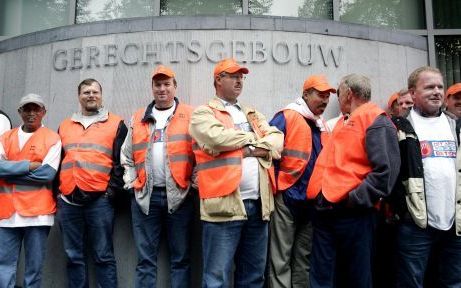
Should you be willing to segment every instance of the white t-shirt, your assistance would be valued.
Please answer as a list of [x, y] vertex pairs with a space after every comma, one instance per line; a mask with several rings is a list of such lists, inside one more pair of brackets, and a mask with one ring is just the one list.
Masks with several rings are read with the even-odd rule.
[[0, 115], [0, 136], [5, 132], [11, 129], [11, 124], [9, 120], [5, 115], [1, 114]]
[[423, 164], [425, 185], [425, 189], [428, 214], [428, 223], [430, 226], [440, 230], [449, 230], [453, 224], [455, 213], [456, 170], [456, 155], [457, 151], [456, 142], [453, 135], [446, 115], [442, 113], [439, 117], [423, 117], [413, 110], [409, 111], [414, 122], [414, 129], [420, 141]]
[[172, 116], [176, 106], [175, 102], [171, 108], [164, 110], [159, 110], [154, 106], [152, 109], [152, 116], [155, 120], [155, 129], [153, 137], [152, 153], [153, 157], [153, 185], [159, 187], [166, 187], [165, 163], [166, 164], [165, 140], [166, 134], [166, 125], [170, 117]]
[[[259, 198], [259, 165], [258, 161], [256, 157], [244, 157], [242, 164], [242, 178], [239, 187], [242, 200], [251, 199], [255, 200]], [[227, 112], [229, 112], [234, 122], [235, 129], [243, 130], [248, 132], [253, 131], [244, 113], [240, 107], [239, 102], [233, 105], [223, 100], [222, 101]]]
[[[22, 216], [15, 212], [10, 218], [0, 220], [0, 227], [16, 227], [39, 226], [52, 226], [54, 223], [54, 214], [31, 216], [33, 217]], [[61, 155], [61, 151], [62, 145], [60, 139], [56, 144], [52, 146], [43, 160], [42, 165], [47, 164], [57, 171], [59, 166]], [[24, 132], [20, 127], [18, 130], [19, 146], [21, 151], [25, 144], [29, 140], [33, 133], [28, 133]], [[5, 154], [4, 147], [0, 142], [0, 158], [7, 160]]]

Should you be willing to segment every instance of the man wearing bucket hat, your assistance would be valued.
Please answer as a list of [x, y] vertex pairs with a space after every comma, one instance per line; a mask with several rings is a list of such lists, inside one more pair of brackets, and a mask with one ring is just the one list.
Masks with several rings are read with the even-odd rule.
[[271, 221], [270, 254], [270, 272], [269, 277], [270, 287], [308, 287], [309, 279], [311, 244], [312, 246], [312, 223], [313, 205], [307, 201], [306, 193], [308, 182], [313, 170], [315, 162], [325, 142], [327, 135], [325, 124], [321, 117], [329, 101], [330, 93], [336, 93], [336, 89], [331, 86], [324, 75], [312, 75], [304, 81], [302, 96], [276, 114], [270, 123], [284, 133], [284, 147], [281, 160], [274, 160], [275, 173], [277, 181], [277, 193], [275, 197], [275, 211]]
[[17, 265], [22, 244], [24, 245], [25, 255], [25, 267], [23, 287], [40, 287], [41, 281], [41, 272], [46, 252], [47, 238], [51, 227], [54, 223], [54, 214], [56, 210], [56, 204], [53, 197], [51, 185], [59, 166], [61, 151], [61, 142], [58, 134], [43, 126], [42, 120], [46, 113], [45, 104], [41, 96], [34, 94], [28, 94], [20, 100], [18, 111], [23, 122], [20, 127], [5, 132], [0, 138], [0, 260], [0, 287], [15, 287]]
[[121, 117], [108, 111], [102, 104], [102, 87], [97, 80], [89, 78], [82, 81], [78, 86], [78, 98], [81, 110], [75, 113], [60, 124], [59, 132], [63, 145], [64, 154], [59, 175], [58, 218], [63, 237], [63, 244], [68, 260], [67, 269], [68, 287], [88, 287], [88, 279], [85, 255], [86, 242], [90, 245], [95, 266], [98, 287], [117, 287], [116, 263], [113, 248], [114, 210], [112, 200], [115, 194], [121, 192], [123, 188], [123, 168], [120, 163], [120, 149], [127, 133], [127, 129]]
[[[262, 287], [264, 282], [264, 273], [267, 255], [268, 223], [273, 207], [273, 199], [272, 192], [275, 188], [269, 176], [272, 159], [279, 159], [283, 143], [283, 134], [277, 129], [269, 125], [262, 114], [238, 101], [243, 88], [244, 76], [250, 71], [245, 67], [241, 66], [233, 59], [228, 58], [217, 63], [214, 69], [214, 82], [216, 97], [194, 111], [191, 118], [190, 132], [195, 141], [194, 152], [196, 157], [202, 226], [203, 276], [203, 287], [225, 287], [231, 283], [231, 272], [234, 271], [234, 287]], [[235, 271], [232, 269], [235, 260]]]
[[128, 134], [123, 145], [121, 158], [125, 171], [124, 176], [125, 188], [133, 190], [131, 208], [134, 238], [138, 254], [138, 263], [136, 268], [135, 287], [156, 287], [157, 261], [162, 227], [166, 227], [170, 259], [170, 277], [171, 287], [178, 288], [187, 288], [190, 284], [190, 243], [193, 214], [193, 196], [191, 192], [191, 179], [194, 162], [194, 156], [192, 150], [192, 140], [188, 131], [192, 107], [180, 102], [176, 95], [177, 82], [175, 74], [171, 68], [159, 64], [152, 73], [150, 78], [152, 87], [153, 99], [147, 107], [139, 109], [132, 117]]

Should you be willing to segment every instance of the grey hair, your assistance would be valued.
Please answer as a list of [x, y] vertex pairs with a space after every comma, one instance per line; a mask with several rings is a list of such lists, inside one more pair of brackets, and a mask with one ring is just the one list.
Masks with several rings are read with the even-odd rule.
[[341, 83], [342, 83], [348, 87], [354, 94], [363, 100], [368, 101], [370, 100], [371, 96], [371, 83], [369, 78], [363, 75], [355, 74], [350, 74], [342, 78]]

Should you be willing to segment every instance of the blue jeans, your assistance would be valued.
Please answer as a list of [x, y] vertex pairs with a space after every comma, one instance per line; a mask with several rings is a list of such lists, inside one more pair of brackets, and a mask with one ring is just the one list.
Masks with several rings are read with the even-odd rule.
[[59, 197], [57, 215], [62, 233], [64, 249], [68, 260], [67, 265], [68, 287], [88, 287], [88, 280], [85, 251], [86, 236], [91, 249], [93, 258], [95, 263], [97, 283], [101, 287], [108, 287], [112, 288], [117, 287], [117, 282], [116, 263], [115, 259], [112, 239], [114, 222], [114, 210], [112, 205], [107, 197], [102, 196], [83, 206], [76, 206], [68, 204]]
[[[316, 211], [314, 218], [314, 224], [311, 265], [310, 278], [310, 288], [332, 288], [338, 286], [344, 287], [365, 288], [372, 288], [372, 265], [373, 239], [375, 224], [375, 213], [372, 209], [360, 210], [342, 208], [339, 212], [338, 210], [326, 211]], [[338, 281], [338, 273], [345, 278]]]
[[171, 287], [176, 288], [185, 288], [189, 287], [191, 270], [190, 265], [190, 241], [193, 217], [194, 213], [192, 196], [188, 196], [177, 210], [173, 214], [168, 213], [167, 198], [165, 188], [154, 188], [150, 201], [149, 214], [145, 215], [140, 209], [134, 197], [132, 199], [131, 207], [133, 231], [134, 238], [138, 256], [138, 263], [136, 268], [135, 287], [139, 288], [148, 287], [156, 287], [157, 265], [157, 257], [160, 243], [162, 227], [166, 227], [167, 239], [170, 255], [170, 275]]
[[397, 237], [397, 272], [397, 287], [403, 287], [407, 288], [418, 287], [423, 287], [424, 276], [431, 251], [436, 247], [440, 249], [437, 254], [436, 263], [438, 279], [437, 287], [442, 287], [457, 288], [461, 287], [461, 237], [456, 236], [454, 227], [447, 231], [438, 230], [431, 227], [424, 229], [420, 228], [408, 219], [404, 223], [399, 224]]
[[247, 215], [247, 220], [222, 222], [209, 222], [203, 221], [202, 243], [204, 268], [202, 283], [202, 288], [230, 287], [231, 281], [231, 273], [235, 259], [234, 287], [257, 288], [263, 287], [268, 245], [268, 222], [262, 220], [261, 204], [261, 200], [244, 200], [244, 203]]
[[47, 238], [50, 230], [50, 226], [32, 226], [26, 227], [8, 228], [0, 227], [0, 287], [5, 288], [11, 288], [15, 286], [16, 278], [16, 271], [22, 243], [24, 240], [25, 260], [25, 271], [23, 287], [28, 288], [36, 287], [37, 288], [41, 286], [41, 272], [46, 254], [47, 242]]

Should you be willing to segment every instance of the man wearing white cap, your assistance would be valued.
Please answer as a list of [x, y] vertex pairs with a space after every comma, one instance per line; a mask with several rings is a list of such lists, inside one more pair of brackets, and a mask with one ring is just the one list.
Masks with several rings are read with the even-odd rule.
[[160, 64], [151, 74], [151, 80], [153, 99], [147, 107], [139, 109], [132, 117], [128, 134], [122, 147], [121, 162], [125, 169], [124, 178], [126, 189], [133, 189], [131, 208], [134, 238], [138, 254], [138, 263], [136, 268], [135, 287], [156, 287], [157, 265], [157, 259], [160, 243], [160, 236], [164, 226], [167, 235], [170, 259], [170, 280], [172, 288], [187, 288], [190, 284], [190, 242], [193, 214], [193, 199], [191, 191], [191, 177], [194, 164], [194, 156], [192, 150], [192, 140], [188, 130], [192, 107], [182, 103], [175, 97], [177, 84], [173, 70]]
[[45, 104], [41, 96], [34, 94], [28, 94], [20, 100], [18, 111], [23, 122], [20, 127], [5, 132], [0, 138], [0, 287], [15, 287], [17, 265], [20, 253], [21, 246], [24, 245], [25, 253], [25, 270], [23, 287], [41, 287], [41, 272], [46, 252], [47, 239], [50, 228], [54, 223], [54, 214], [56, 210], [56, 205], [52, 192], [52, 183], [59, 166], [61, 151], [61, 141], [56, 133], [42, 125], [42, 120], [46, 113]]
[[214, 84], [217, 97], [195, 110], [191, 118], [190, 133], [197, 143], [194, 148], [197, 164], [199, 194], [201, 199], [200, 208], [203, 227], [202, 242], [204, 268], [202, 287], [227, 287], [231, 283], [233, 267], [235, 262], [234, 287], [263, 288], [268, 241], [268, 222], [274, 207], [272, 192], [275, 188], [269, 176], [272, 159], [279, 159], [283, 144], [283, 134], [276, 128], [269, 125], [264, 116], [253, 108], [244, 105], [237, 100], [242, 91], [244, 75], [249, 73], [248, 69], [239, 65], [234, 59], [225, 59], [217, 63], [214, 70]]

